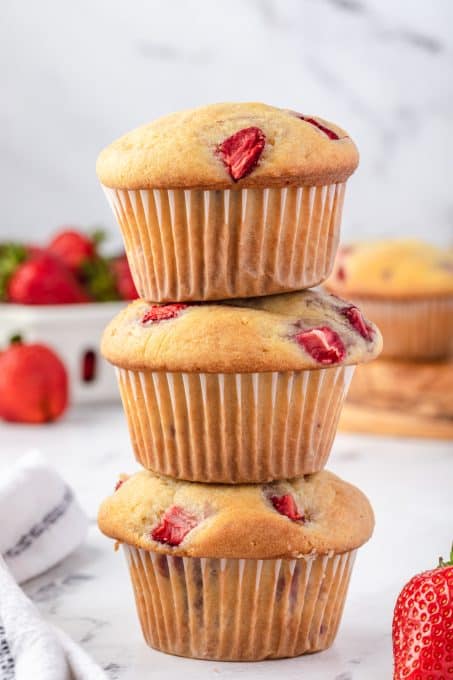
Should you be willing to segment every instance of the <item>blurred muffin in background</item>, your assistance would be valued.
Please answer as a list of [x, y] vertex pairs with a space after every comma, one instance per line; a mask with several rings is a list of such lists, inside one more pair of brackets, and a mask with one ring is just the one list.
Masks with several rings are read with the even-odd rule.
[[366, 315], [378, 325], [384, 338], [383, 357], [406, 359], [432, 359], [443, 358], [452, 353], [453, 321], [453, 251], [439, 248], [414, 239], [395, 239], [389, 240], [362, 242], [344, 245], [339, 249], [332, 274], [325, 283], [325, 287], [332, 292], [352, 300], [360, 306]]

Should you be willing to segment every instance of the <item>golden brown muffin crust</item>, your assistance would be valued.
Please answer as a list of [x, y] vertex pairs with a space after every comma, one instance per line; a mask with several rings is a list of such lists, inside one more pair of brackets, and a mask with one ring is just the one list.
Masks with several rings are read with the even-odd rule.
[[[344, 358], [331, 364], [337, 366], [369, 361], [379, 354], [382, 344], [380, 332], [374, 324], [364, 320], [370, 331], [370, 338], [363, 337], [343, 312], [352, 305], [334, 296], [314, 290], [308, 290], [294, 293], [226, 302], [188, 305], [167, 305], [157, 306], [138, 299], [112, 320], [104, 332], [101, 348], [103, 356], [116, 366], [133, 370], [178, 371], [217, 373], [280, 371], [291, 371], [327, 367], [311, 355], [297, 340], [296, 335], [306, 330], [326, 327], [334, 332], [344, 347]], [[175, 317], [155, 322], [142, 323], [150, 309], [170, 310], [176, 308]]]
[[389, 299], [422, 299], [449, 296], [453, 296], [453, 252], [413, 239], [390, 239], [379, 241], [373, 241], [348, 244], [340, 247], [332, 273], [325, 283], [325, 287], [340, 295], [384, 300]]
[[[140, 471], [123, 483], [120, 488], [101, 505], [98, 520], [101, 531], [111, 538], [143, 549], [180, 556], [269, 559], [278, 557], [291, 558], [311, 554], [341, 553], [357, 548], [370, 538], [374, 525], [374, 516], [368, 500], [360, 490], [327, 471], [321, 472], [301, 478], [262, 485], [210, 485], [180, 481], [158, 476], [149, 471]], [[161, 525], [165, 513], [175, 507], [197, 518], [197, 525], [188, 532], [179, 545], [172, 546], [152, 539], [153, 532]], [[294, 520], [276, 510], [271, 498], [291, 496], [304, 520]]]
[[[340, 139], [332, 139], [316, 125], [300, 118], [298, 113], [258, 103], [221, 103], [171, 114], [151, 122], [130, 132], [112, 143], [100, 153], [97, 162], [97, 175], [104, 186], [123, 189], [176, 188], [222, 189], [294, 185], [321, 185], [342, 182], [348, 178], [358, 165], [358, 151], [347, 133], [339, 127], [318, 117], [304, 116], [334, 132]], [[251, 127], [259, 128], [265, 136], [265, 145], [255, 168], [244, 178], [234, 182], [218, 154], [219, 145], [238, 131]]]

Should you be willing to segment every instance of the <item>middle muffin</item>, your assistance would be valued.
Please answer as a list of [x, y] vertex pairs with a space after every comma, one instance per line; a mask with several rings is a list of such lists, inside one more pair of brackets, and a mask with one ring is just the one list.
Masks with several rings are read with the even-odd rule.
[[380, 352], [382, 341], [379, 330], [362, 316], [358, 308], [332, 295], [310, 290], [275, 296], [215, 303], [157, 305], [139, 300], [131, 304], [110, 323], [103, 336], [102, 353], [118, 370], [119, 384], [136, 458], [144, 467], [164, 475], [193, 481], [229, 483], [251, 483], [294, 477], [323, 469], [330, 452], [341, 408], [355, 364], [373, 359]]

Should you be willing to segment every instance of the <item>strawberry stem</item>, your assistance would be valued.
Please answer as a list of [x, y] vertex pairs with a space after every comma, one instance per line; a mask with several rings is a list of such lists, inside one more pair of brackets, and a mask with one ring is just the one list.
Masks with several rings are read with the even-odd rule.
[[8, 284], [11, 277], [22, 262], [24, 262], [27, 258], [27, 249], [19, 243], [0, 243], [0, 301], [7, 301], [8, 295]]
[[440, 557], [439, 558], [439, 562], [438, 566], [441, 567], [453, 566], [453, 541], [452, 543], [450, 553], [450, 560], [446, 562], [444, 560], [442, 556]]
[[104, 229], [100, 228], [96, 228], [90, 233], [90, 237], [93, 242], [95, 245], [97, 247], [103, 243], [106, 239], [106, 233]]
[[18, 333], [10, 337], [9, 344], [11, 345], [18, 344], [22, 344], [23, 340], [22, 336]]

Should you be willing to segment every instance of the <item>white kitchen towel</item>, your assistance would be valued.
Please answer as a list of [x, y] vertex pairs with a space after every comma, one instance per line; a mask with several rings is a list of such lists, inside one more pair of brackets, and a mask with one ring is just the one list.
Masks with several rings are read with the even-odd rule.
[[106, 675], [88, 656], [84, 651], [65, 634], [44, 621], [31, 601], [26, 597], [9, 572], [4, 561], [0, 557], [0, 680], [106, 680]]
[[85, 536], [88, 522], [72, 491], [37, 451], [27, 454], [15, 465], [0, 474], [0, 556], [0, 607], [0, 680], [105, 680], [105, 674], [70, 638], [44, 621], [36, 608], [16, 584], [47, 570], [65, 557], [81, 543]]
[[42, 455], [35, 450], [23, 456], [16, 464], [6, 469], [2, 468], [0, 474], [0, 552], [14, 577], [20, 583], [45, 571], [71, 553], [84, 539], [88, 525], [88, 521], [72, 491], [54, 469], [49, 466]]

